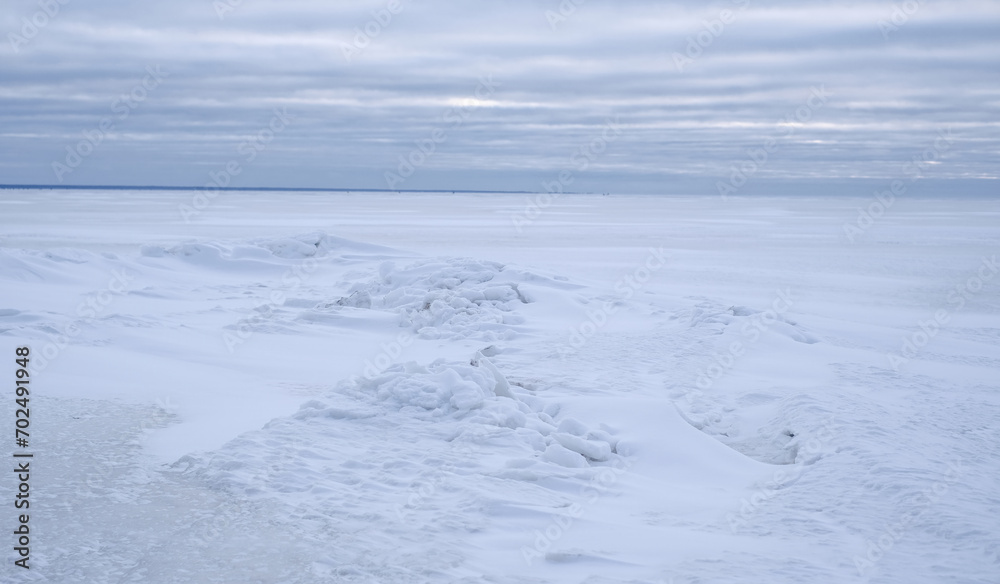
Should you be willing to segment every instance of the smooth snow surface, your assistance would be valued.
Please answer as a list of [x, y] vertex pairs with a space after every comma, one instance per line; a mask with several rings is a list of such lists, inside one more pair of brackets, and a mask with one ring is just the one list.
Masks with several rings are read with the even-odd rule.
[[[3, 582], [98, 583], [424, 583], [996, 583], [1000, 576], [1000, 201], [979, 199], [899, 199], [878, 218], [858, 217], [869, 198], [707, 198], [568, 195], [536, 203], [537, 195], [222, 193], [187, 223], [178, 206], [192, 204], [192, 192], [6, 192], [0, 193], [0, 347], [7, 386], [14, 376], [14, 347], [32, 348], [31, 570], [14, 567], [13, 535], [4, 536]], [[9, 386], [0, 402], [0, 425], [12, 434], [15, 398]], [[17, 518], [12, 504], [2, 505], [0, 528], [10, 535]], [[16, 474], [0, 472], [0, 490], [12, 501]]]

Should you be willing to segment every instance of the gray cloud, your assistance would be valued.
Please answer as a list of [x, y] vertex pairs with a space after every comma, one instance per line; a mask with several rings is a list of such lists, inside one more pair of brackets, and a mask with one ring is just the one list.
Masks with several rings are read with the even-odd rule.
[[[926, 173], [932, 179], [998, 178], [1000, 2], [962, 1], [943, 3], [717, 2], [545, 2], [404, 0], [392, 15], [387, 1], [341, 3], [245, 0], [220, 17], [214, 8], [228, 0], [189, 0], [149, 5], [117, 1], [47, 0], [52, 17], [40, 18], [40, 3], [16, 0], [0, 19], [0, 183], [57, 183], [52, 162], [65, 163], [87, 134], [103, 138], [77, 166], [59, 177], [67, 184], [201, 185], [226, 162], [238, 160], [242, 170], [231, 182], [239, 186], [386, 188], [386, 177], [430, 139], [435, 146], [399, 188], [536, 190], [562, 170], [575, 169], [574, 190], [663, 191], [708, 188], [769, 137], [780, 136], [778, 148], [754, 179], [784, 181], [891, 177], [947, 127], [957, 138]], [[571, 157], [595, 143], [609, 119], [618, 119], [623, 131], [581, 170]], [[806, 103], [814, 87], [822, 87], [830, 98], [804, 121], [786, 119]], [[271, 137], [268, 131], [277, 109], [294, 119]], [[165, 74], [152, 88], [142, 88], [149, 67]], [[106, 119], [114, 125], [108, 132], [99, 130]], [[481, 90], [484, 78], [494, 91]]]

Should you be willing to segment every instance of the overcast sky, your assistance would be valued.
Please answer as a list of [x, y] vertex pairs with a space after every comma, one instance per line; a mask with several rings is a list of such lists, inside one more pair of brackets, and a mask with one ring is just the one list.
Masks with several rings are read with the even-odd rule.
[[997, 179], [1000, 167], [1000, 1], [792, 2], [745, 0], [716, 2], [432, 0], [322, 1], [296, 0], [174, 0], [154, 3], [105, 0], [6, 1], [0, 19], [0, 183], [200, 186], [214, 180], [236, 186], [540, 191], [562, 178], [565, 190], [632, 192], [704, 191], [713, 195], [721, 182], [745, 189], [731, 169], [742, 168], [750, 186], [780, 179], [815, 186], [850, 178]]

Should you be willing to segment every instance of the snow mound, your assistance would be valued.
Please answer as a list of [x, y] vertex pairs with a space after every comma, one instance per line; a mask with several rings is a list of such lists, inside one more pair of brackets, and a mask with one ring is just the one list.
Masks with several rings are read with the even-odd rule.
[[[558, 407], [546, 405], [544, 401], [527, 394], [515, 395], [505, 377], [498, 368], [479, 352], [468, 365], [437, 361], [425, 367], [412, 362], [392, 367], [381, 375], [371, 379], [363, 378], [356, 381], [354, 391], [376, 398], [382, 405], [426, 421], [445, 416], [462, 422], [459, 433], [469, 432], [470, 426], [488, 426], [502, 429], [497, 436], [503, 435], [531, 456], [567, 467], [577, 468], [611, 460], [616, 456], [616, 440], [605, 432], [592, 430], [578, 420], [566, 417], [557, 424], [552, 416], [558, 412]], [[569, 451], [573, 456], [550, 454], [561, 450]], [[315, 402], [309, 408], [318, 407]]]
[[26, 249], [4, 248], [0, 247], [0, 279], [26, 283], [67, 283], [74, 282], [82, 276], [86, 277], [92, 274], [94, 270], [103, 270], [114, 265], [117, 258], [104, 256], [83, 249], [71, 248], [56, 248], [43, 251]]
[[382, 252], [389, 251], [388, 248], [376, 245], [363, 243], [329, 235], [323, 232], [312, 232], [291, 237], [274, 239], [266, 239], [254, 240], [255, 244], [269, 251], [275, 256], [290, 259], [304, 259], [310, 257], [324, 257], [332, 253], [359, 252]]
[[[276, 494], [294, 483], [315, 493], [337, 490], [328, 483], [340, 481], [332, 468], [328, 474], [309, 472], [302, 476], [286, 476], [281, 480], [269, 475], [269, 462], [282, 457], [290, 474], [320, 464], [339, 467], [359, 464], [351, 455], [361, 435], [366, 449], [374, 449], [365, 458], [365, 464], [410, 465], [412, 460], [423, 460], [424, 465], [439, 466], [435, 460], [455, 459], [453, 463], [474, 474], [531, 480], [549, 476], [574, 476], [571, 470], [603, 466], [618, 458], [615, 438], [574, 419], [553, 420], [559, 408], [528, 394], [497, 396], [497, 387], [511, 389], [500, 370], [478, 353], [474, 364], [438, 361], [425, 366], [412, 362], [392, 367], [374, 379], [359, 377], [342, 383], [322, 398], [311, 400], [292, 416], [273, 420], [261, 430], [242, 435], [214, 453], [185, 457], [174, 466], [192, 467], [219, 487], [246, 494]], [[301, 465], [293, 461], [302, 456]]]
[[459, 365], [446, 366], [440, 363], [424, 368], [412, 363], [397, 365], [375, 379], [361, 381], [360, 390], [370, 392], [383, 402], [393, 404], [401, 410], [410, 410], [418, 412], [428, 412], [434, 415], [443, 415], [468, 412], [483, 407], [486, 400], [495, 396], [493, 389], [496, 383], [493, 373], [486, 369]]
[[202, 242], [186, 242], [170, 246], [151, 244], [143, 245], [140, 250], [142, 256], [151, 258], [174, 257], [194, 263], [210, 264], [256, 260], [262, 261], [275, 258], [287, 260], [304, 260], [312, 258], [323, 258], [331, 256], [344, 256], [353, 253], [383, 253], [389, 250], [381, 246], [356, 242], [321, 232], [315, 232], [288, 237], [257, 239], [241, 242], [206, 241]]
[[[799, 444], [809, 438], [797, 428], [802, 426], [799, 419], [789, 413], [794, 407], [781, 396], [794, 393], [791, 389], [776, 386], [747, 395], [737, 402], [725, 393], [717, 391], [717, 383], [730, 382], [739, 374], [746, 375], [762, 355], [793, 350], [797, 343], [814, 346], [820, 339], [791, 317], [795, 299], [791, 294], [778, 290], [770, 307], [753, 307], [704, 299], [692, 307], [675, 312], [672, 319], [689, 330], [701, 345], [702, 363], [697, 369], [698, 373], [689, 386], [680, 391], [676, 405], [682, 417], [691, 425], [750, 458], [769, 464], [788, 465], [814, 460], [816, 456], [803, 456]], [[788, 415], [766, 416], [762, 413], [773, 409]]]
[[509, 338], [514, 332], [511, 327], [524, 323], [523, 318], [515, 313], [516, 308], [531, 301], [518, 285], [531, 278], [522, 272], [507, 270], [501, 263], [454, 258], [419, 262], [403, 269], [397, 269], [392, 261], [383, 263], [376, 278], [352, 285], [347, 294], [320, 307], [328, 309], [347, 307], [392, 311], [400, 314], [400, 326], [408, 327], [424, 338], [465, 338], [474, 336], [489, 340]]
[[[482, 531], [491, 523], [495, 509], [552, 508], [564, 503], [565, 495], [545, 480], [575, 481], [582, 488], [619, 459], [614, 438], [575, 419], [554, 420], [560, 408], [527, 394], [497, 395], [497, 388], [510, 388], [499, 368], [479, 353], [469, 362], [408, 363], [393, 367], [377, 377], [348, 379], [319, 398], [305, 403], [295, 415], [274, 419], [260, 430], [245, 433], [214, 452], [185, 456], [172, 465], [172, 470], [241, 507], [266, 506], [281, 523], [270, 528], [291, 529], [301, 535], [300, 546], [315, 546], [314, 554], [330, 556], [332, 564], [358, 564], [356, 555], [362, 549], [368, 565], [378, 574], [386, 566], [405, 565], [412, 571], [445, 574], [475, 552], [468, 547], [469, 534]], [[449, 550], [448, 562], [443, 562], [439, 550]], [[414, 581], [400, 575], [388, 581]]]
[[752, 337], [755, 341], [763, 332], [786, 337], [800, 343], [809, 344], [817, 343], [821, 340], [787, 315], [794, 303], [790, 301], [784, 301], [779, 294], [770, 307], [756, 308], [735, 304], [728, 306], [713, 300], [705, 300], [690, 308], [679, 311], [673, 318], [686, 320], [691, 327], [703, 327], [721, 334], [728, 329], [746, 337]]

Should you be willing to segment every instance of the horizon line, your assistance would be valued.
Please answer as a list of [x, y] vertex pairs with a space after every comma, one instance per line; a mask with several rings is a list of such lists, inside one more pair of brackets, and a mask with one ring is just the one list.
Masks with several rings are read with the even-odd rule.
[[[213, 190], [224, 191], [286, 191], [309, 192], [367, 192], [400, 193], [410, 192], [417, 193], [459, 193], [536, 194], [536, 191], [511, 190], [475, 190], [453, 189], [406, 189], [346, 188], [294, 187], [215, 187], [144, 185], [60, 185], [38, 184], [0, 184], [0, 190], [39, 190], [56, 189], [69, 190], [156, 190], [201, 191]], [[586, 193], [571, 193], [575, 194], [588, 194]]]

